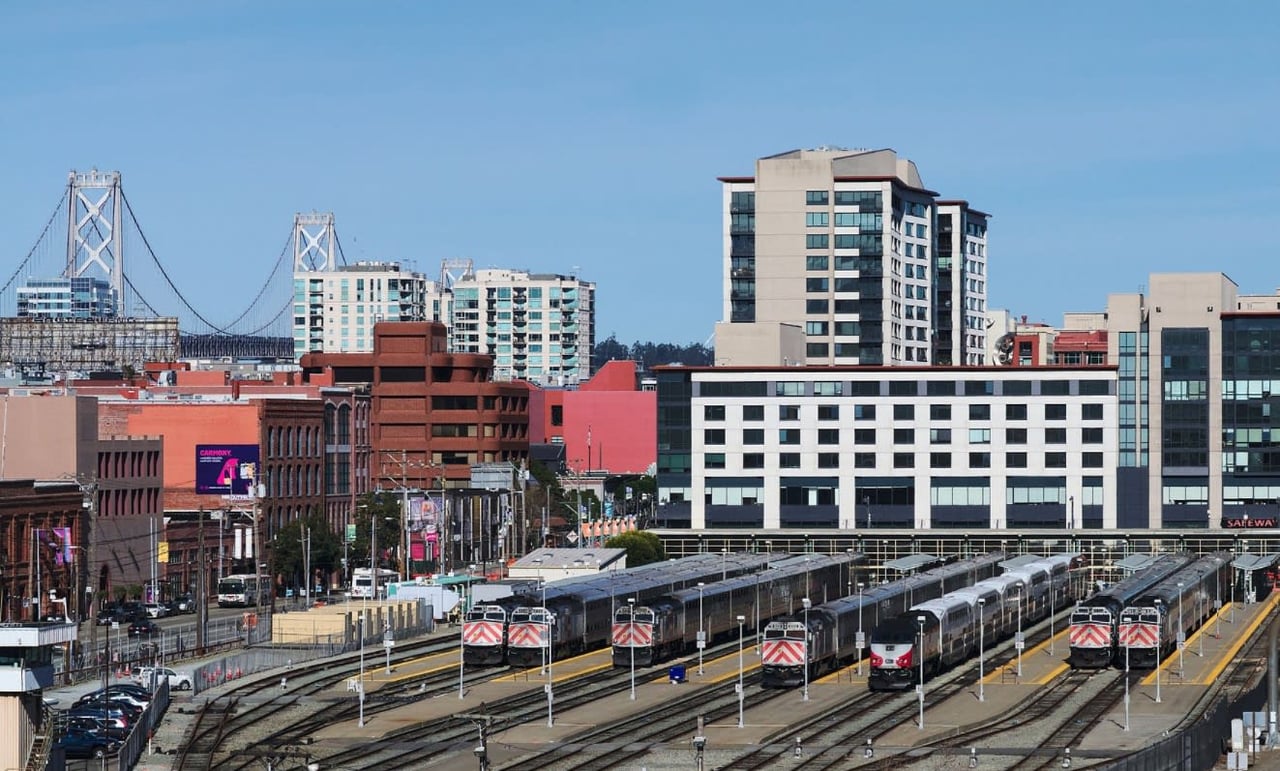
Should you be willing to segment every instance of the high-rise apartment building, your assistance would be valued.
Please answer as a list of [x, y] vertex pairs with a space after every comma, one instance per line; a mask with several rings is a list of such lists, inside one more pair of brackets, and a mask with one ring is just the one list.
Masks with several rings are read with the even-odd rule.
[[28, 318], [115, 318], [119, 313], [119, 300], [110, 283], [104, 280], [85, 276], [70, 278], [31, 278], [17, 289], [17, 316]]
[[[717, 362], [724, 364], [802, 363], [813, 365], [979, 364], [985, 363], [986, 253], [987, 215], [960, 201], [938, 201], [937, 193], [925, 188], [915, 164], [890, 150], [869, 151], [823, 148], [794, 151], [757, 160], [754, 177], [723, 177], [724, 239], [724, 320], [717, 328]], [[802, 349], [784, 334], [777, 350], [764, 350], [756, 342], [768, 335], [747, 325], [788, 326], [803, 334]]]
[[294, 320], [293, 325], [295, 358], [311, 352], [348, 353], [367, 353], [373, 350], [373, 326], [380, 321], [446, 321], [451, 311], [449, 294], [423, 274], [405, 270], [396, 262], [363, 261], [330, 270], [295, 272]]
[[494, 357], [494, 380], [524, 379], [544, 386], [575, 385], [590, 378], [592, 349], [594, 345], [595, 285], [572, 276], [533, 273], [502, 269], [480, 269], [462, 274], [452, 284], [453, 304], [451, 349], [457, 352], [489, 354]]

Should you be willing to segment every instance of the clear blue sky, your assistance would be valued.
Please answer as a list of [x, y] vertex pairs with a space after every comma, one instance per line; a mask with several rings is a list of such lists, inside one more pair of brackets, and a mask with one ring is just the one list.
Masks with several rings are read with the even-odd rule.
[[891, 148], [916, 161], [927, 186], [994, 214], [989, 245], [991, 305], [1057, 324], [1064, 310], [1102, 309], [1107, 292], [1139, 291], [1151, 272], [1222, 270], [1252, 293], [1280, 287], [1280, 151], [1277, 147], [1280, 5], [1257, 2], [916, 2], [844, 2], [801, 4], [736, 2], [86, 3], [8, 4], [0, 14], [0, 270], [7, 278], [52, 212], [70, 169], [118, 169], [147, 236], [179, 285], [208, 315], [227, 319], [265, 279], [298, 210], [333, 210], [348, 259], [406, 259], [433, 275], [444, 257], [471, 257], [477, 265], [579, 274], [598, 283], [598, 337], [678, 342], [706, 341], [721, 313], [720, 175], [751, 174], [756, 157], [820, 144]]

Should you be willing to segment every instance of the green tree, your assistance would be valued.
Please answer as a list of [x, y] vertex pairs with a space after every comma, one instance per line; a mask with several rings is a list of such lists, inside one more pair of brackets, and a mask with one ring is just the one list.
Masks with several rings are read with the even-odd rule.
[[627, 567], [635, 567], [641, 565], [666, 560], [665, 553], [660, 540], [655, 534], [644, 531], [631, 531], [609, 538], [605, 543], [606, 548], [621, 548], [627, 551]]
[[370, 566], [371, 519], [377, 521], [377, 545], [380, 556], [379, 567], [386, 569], [399, 569], [395, 554], [401, 542], [401, 497], [393, 492], [375, 492], [362, 497], [357, 506], [355, 539], [349, 548], [350, 569]]
[[306, 528], [310, 528], [310, 565], [313, 577], [321, 575], [323, 583], [328, 584], [327, 578], [341, 568], [342, 544], [323, 515], [314, 510], [305, 517], [289, 522], [274, 537], [272, 543], [273, 572], [282, 579], [285, 585], [299, 587], [303, 586], [306, 567], [306, 553], [304, 545], [304, 535]]

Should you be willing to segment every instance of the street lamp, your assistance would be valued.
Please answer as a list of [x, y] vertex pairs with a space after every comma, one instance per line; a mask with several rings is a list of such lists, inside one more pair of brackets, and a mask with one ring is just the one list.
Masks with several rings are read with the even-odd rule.
[[918, 615], [917, 620], [919, 627], [919, 634], [917, 650], [920, 663], [919, 670], [918, 702], [919, 704], [919, 729], [924, 731], [925, 725], [924, 719], [925, 677], [924, 626], [926, 619], [924, 615]]
[[738, 727], [743, 729], [744, 725], [743, 706], [744, 697], [743, 674], [743, 638], [744, 632], [745, 616], [737, 614], [736, 619], [739, 626], [739, 645], [738, 650], [739, 668], [737, 688], [737, 693], [739, 710], [738, 721]]
[[1184, 582], [1180, 581], [1176, 583], [1179, 592], [1178, 617], [1178, 629], [1176, 637], [1179, 657], [1179, 676], [1181, 677], [1185, 675], [1184, 662], [1184, 654], [1185, 642], [1183, 620], [1183, 613], [1182, 590]]
[[[634, 701], [636, 699], [635, 680], [635, 638], [631, 635], [629, 644], [630, 656], [630, 699]], [[629, 607], [629, 618], [634, 636], [635, 623], [635, 605], [636, 599], [632, 597], [627, 600]]]
[[698, 582], [697, 586], [699, 593], [699, 626], [696, 645], [698, 652], [698, 675], [703, 676], [703, 658], [706, 640], [704, 625], [703, 605], [705, 582]]
[[1017, 604], [1017, 631], [1015, 641], [1015, 646], [1017, 653], [1017, 675], [1020, 681], [1023, 673], [1022, 666], [1022, 654], [1025, 644], [1022, 629], [1022, 606], [1023, 602], [1022, 591], [1024, 586], [1023, 582], [1019, 581], [1015, 583], [1017, 590], [1016, 600]]
[[855, 641], [857, 650], [857, 674], [860, 678], [862, 671], [862, 653], [865, 647], [865, 638], [863, 624], [863, 610], [862, 595], [864, 587], [864, 582], [857, 582], [858, 598], [858, 628]]
[[803, 695], [802, 700], [807, 702], [809, 699], [809, 664], [810, 658], [809, 645], [810, 635], [808, 622], [811, 603], [810, 598], [806, 597], [802, 599], [804, 623], [804, 636], [803, 659], [802, 663], [804, 676], [803, 687]]
[[979, 635], [980, 639], [979, 644], [979, 690], [978, 697], [980, 702], [985, 702], [985, 696], [984, 684], [985, 674], [985, 650], [984, 640], [985, 618], [985, 598], [978, 598], [979, 612]]
[[1155, 642], [1156, 656], [1156, 690], [1155, 703], [1161, 703], [1161, 683], [1160, 679], [1161, 657], [1161, 648], [1158, 629], [1163, 625], [1160, 622], [1163, 615], [1163, 603], [1159, 598], [1155, 598], [1154, 603], [1156, 607], [1157, 623], [1157, 633]]
[[1125, 720], [1124, 731], [1130, 731], [1130, 648], [1127, 640], [1125, 646], [1125, 690], [1124, 694]]

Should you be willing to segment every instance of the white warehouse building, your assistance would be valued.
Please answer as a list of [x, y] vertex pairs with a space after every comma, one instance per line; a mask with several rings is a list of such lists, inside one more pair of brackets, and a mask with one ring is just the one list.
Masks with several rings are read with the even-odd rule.
[[1020, 369], [988, 367], [888, 367], [658, 368], [658, 527], [678, 529], [890, 529], [1115, 528], [1118, 437], [1117, 369], [1097, 366]]

